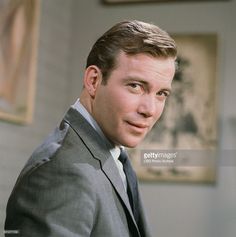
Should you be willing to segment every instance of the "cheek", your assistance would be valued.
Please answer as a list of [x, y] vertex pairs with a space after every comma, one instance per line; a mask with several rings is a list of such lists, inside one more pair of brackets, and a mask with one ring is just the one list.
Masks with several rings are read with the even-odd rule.
[[154, 117], [154, 121], [155, 119], [154, 123], [159, 120], [163, 112], [165, 106], [165, 102], [158, 104], [155, 116]]
[[105, 113], [102, 116], [110, 122], [108, 123], [113, 125], [111, 126], [114, 126], [120, 118], [125, 112], [125, 103], [127, 103], [127, 101], [125, 102], [124, 98], [118, 93], [110, 91], [110, 92], [105, 94], [105, 93], [101, 95], [99, 102], [99, 104], [102, 108], [101, 112]]
[[120, 115], [124, 114], [129, 113], [134, 110], [137, 105], [137, 98], [136, 98], [133, 96], [132, 96], [125, 91], [121, 90], [120, 91], [116, 90], [118, 91], [114, 91], [114, 93], [110, 95], [109, 99], [110, 109], [116, 114], [120, 114]]

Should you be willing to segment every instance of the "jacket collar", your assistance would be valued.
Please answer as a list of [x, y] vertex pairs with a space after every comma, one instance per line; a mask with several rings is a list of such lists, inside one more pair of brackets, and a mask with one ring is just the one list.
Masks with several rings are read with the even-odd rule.
[[72, 129], [76, 132], [95, 159], [99, 160], [101, 165], [101, 169], [109, 180], [112, 185], [122, 200], [129, 213], [138, 232], [139, 232], [130, 206], [127, 194], [124, 189], [124, 187], [114, 160], [106, 146], [98, 133], [94, 129], [79, 112], [75, 109], [71, 107], [65, 116], [64, 121], [70, 125]]

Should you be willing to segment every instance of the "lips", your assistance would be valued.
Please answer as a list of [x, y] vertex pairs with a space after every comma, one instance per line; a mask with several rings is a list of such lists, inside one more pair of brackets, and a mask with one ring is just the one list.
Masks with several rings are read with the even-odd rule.
[[133, 126], [140, 128], [147, 128], [148, 126], [148, 125], [140, 123], [135, 123], [127, 121], [127, 123], [128, 123]]
[[127, 121], [126, 121], [129, 126], [134, 130], [137, 132], [144, 132], [149, 126], [149, 125], [142, 123], [138, 123]]

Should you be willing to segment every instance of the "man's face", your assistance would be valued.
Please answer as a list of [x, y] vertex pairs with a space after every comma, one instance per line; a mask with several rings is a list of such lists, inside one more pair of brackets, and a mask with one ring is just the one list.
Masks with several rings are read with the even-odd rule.
[[162, 114], [167, 96], [170, 94], [171, 84], [175, 71], [175, 62], [174, 58], [170, 58], [166, 59], [162, 58], [155, 58], [145, 54], [127, 55], [122, 51], [117, 58], [117, 66], [111, 73], [106, 84], [105, 85], [100, 82], [97, 88], [92, 107], [92, 114], [95, 119], [108, 139], [117, 145], [122, 145], [128, 147], [134, 147], [143, 140], [145, 136]]

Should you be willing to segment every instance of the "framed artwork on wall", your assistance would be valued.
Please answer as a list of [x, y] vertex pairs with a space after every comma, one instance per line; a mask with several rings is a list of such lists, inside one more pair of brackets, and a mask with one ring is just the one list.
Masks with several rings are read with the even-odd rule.
[[214, 34], [172, 34], [178, 46], [178, 56], [177, 60], [178, 66], [172, 85], [172, 91], [171, 95], [167, 100], [164, 112], [160, 120], [156, 123], [151, 131], [139, 147], [130, 151], [131, 160], [140, 180], [155, 181], [195, 182], [214, 183], [216, 179], [217, 149], [218, 142], [217, 129], [217, 36]]
[[39, 9], [39, 0], [0, 0], [0, 119], [18, 123], [28, 123], [32, 121], [35, 87], [36, 67], [37, 49], [38, 31]]
[[[113, 4], [122, 3], [140, 3], [157, 2], [161, 3], [168, 2], [194, 2], [194, 0], [103, 0], [104, 3], [112, 4], [115, 3]], [[216, 1], [214, 0], [199, 0], [197, 1], [195, 2], [205, 2]], [[223, 1], [230, 1], [228, 0], [220, 0]]]
[[[145, 2], [143, 3], [148, 2], [166, 2], [171, 0], [104, 0], [102, 0], [106, 3], [132, 3], [137, 2], [135, 3], [140, 2]], [[176, 0], [172, 0], [173, 1], [178, 1]]]

